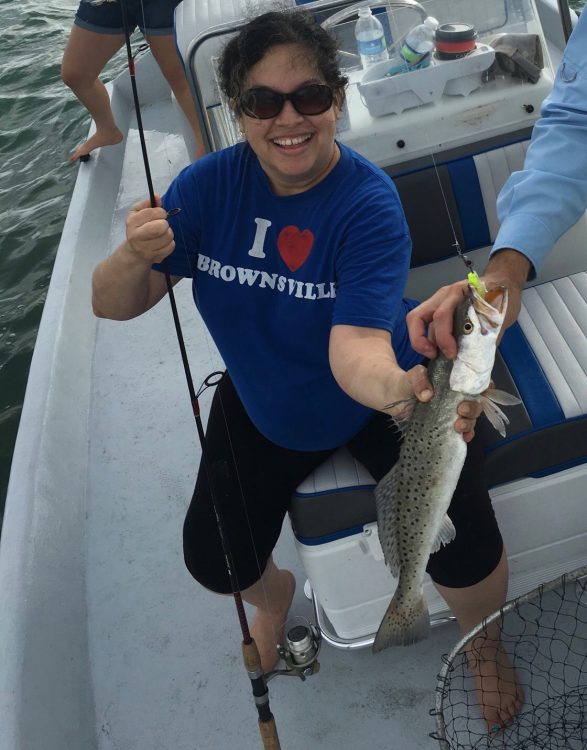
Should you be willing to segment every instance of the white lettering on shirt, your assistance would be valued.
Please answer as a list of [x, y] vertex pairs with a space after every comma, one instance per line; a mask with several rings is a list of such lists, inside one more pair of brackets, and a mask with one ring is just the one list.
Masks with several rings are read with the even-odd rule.
[[266, 234], [269, 227], [271, 226], [272, 222], [268, 220], [260, 218], [255, 218], [255, 223], [257, 226], [254, 241], [252, 246], [248, 253], [251, 256], [257, 258], [265, 258], [266, 256], [263, 247]]
[[286, 293], [299, 299], [313, 300], [326, 299], [334, 299], [336, 295], [336, 282], [323, 282], [319, 283], [305, 282], [273, 273], [272, 274], [254, 269], [224, 265], [199, 252], [197, 262], [197, 269], [201, 272], [228, 283], [235, 281], [241, 286], [245, 285], [252, 287], [267, 288], [280, 293]]

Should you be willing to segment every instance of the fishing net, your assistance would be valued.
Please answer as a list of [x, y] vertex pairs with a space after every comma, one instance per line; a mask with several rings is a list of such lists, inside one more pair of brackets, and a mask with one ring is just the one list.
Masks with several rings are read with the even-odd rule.
[[[587, 570], [586, 566], [533, 590], [527, 594], [509, 602], [466, 636], [443, 661], [436, 690], [436, 707], [430, 713], [436, 717], [436, 732], [430, 736], [439, 741], [441, 750], [587, 750]], [[491, 634], [495, 639], [496, 624], [499, 628], [500, 639], [514, 666], [518, 680], [524, 691], [524, 706], [516, 718], [504, 728], [490, 733], [479, 711], [475, 680], [467, 663], [476, 645]], [[489, 640], [485, 644], [498, 642]]]

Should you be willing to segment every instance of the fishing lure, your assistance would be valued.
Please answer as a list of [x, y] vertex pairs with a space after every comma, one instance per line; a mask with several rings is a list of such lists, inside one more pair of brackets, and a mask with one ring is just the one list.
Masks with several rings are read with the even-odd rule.
[[484, 298], [487, 290], [486, 291], [485, 285], [480, 279], [476, 271], [472, 270], [467, 273], [467, 279], [469, 283], [477, 292], [481, 298]]

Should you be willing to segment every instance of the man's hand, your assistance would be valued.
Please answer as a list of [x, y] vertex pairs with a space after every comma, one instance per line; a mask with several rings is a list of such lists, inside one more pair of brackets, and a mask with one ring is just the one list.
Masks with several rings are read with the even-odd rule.
[[468, 291], [468, 282], [464, 280], [442, 288], [407, 314], [407, 323], [411, 344], [414, 350], [431, 360], [436, 357], [439, 349], [450, 359], [455, 359], [457, 352], [457, 343], [452, 334], [454, 312]]
[[[457, 352], [457, 343], [452, 334], [454, 311], [467, 292], [468, 283], [465, 279], [442, 288], [407, 314], [407, 323], [411, 344], [415, 351], [429, 358], [435, 358], [440, 350], [448, 359], [455, 359]], [[521, 305], [521, 293], [531, 267], [530, 261], [521, 253], [512, 249], [503, 249], [495, 253], [490, 259], [481, 279], [488, 290], [502, 285], [508, 288], [508, 307], [500, 335], [517, 319]]]

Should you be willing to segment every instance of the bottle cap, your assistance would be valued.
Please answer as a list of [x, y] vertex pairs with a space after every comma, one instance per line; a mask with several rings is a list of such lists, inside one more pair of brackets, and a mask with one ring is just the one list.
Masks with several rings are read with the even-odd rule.
[[358, 15], [363, 17], [367, 16], [372, 15], [372, 13], [371, 8], [367, 6], [368, 7], [363, 7], [359, 8], [358, 13]]
[[475, 40], [477, 35], [475, 29], [472, 25], [464, 23], [445, 23], [438, 27], [436, 33], [436, 39], [440, 41], [453, 42], [463, 42]]
[[431, 16], [427, 16], [424, 21], [424, 25], [425, 25], [432, 30], [436, 30], [438, 28], [439, 24], [438, 20], [435, 18]]

